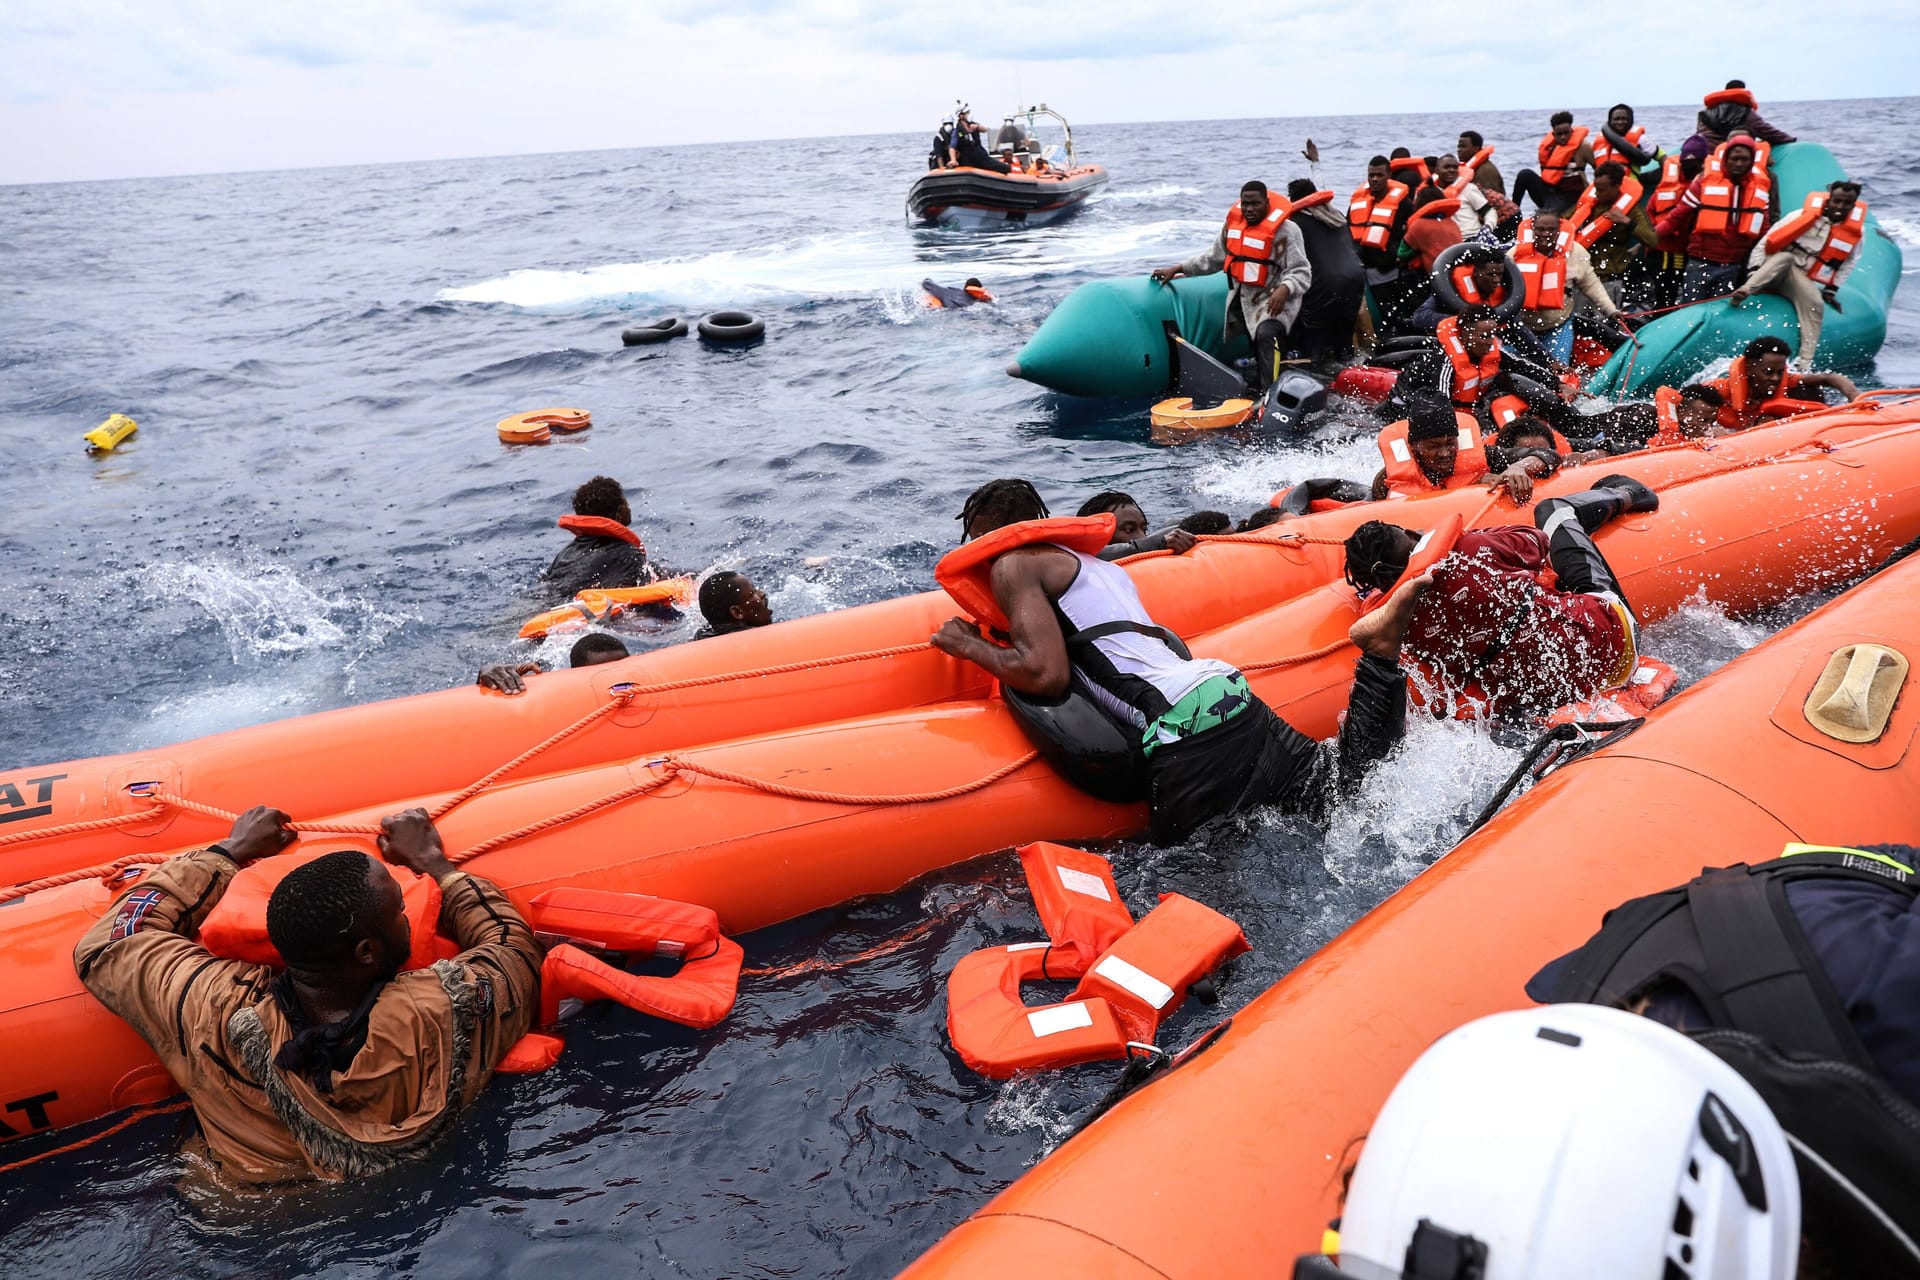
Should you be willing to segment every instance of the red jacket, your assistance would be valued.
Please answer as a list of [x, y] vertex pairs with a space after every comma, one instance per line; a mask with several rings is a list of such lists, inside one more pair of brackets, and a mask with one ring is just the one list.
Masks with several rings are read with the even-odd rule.
[[1532, 526], [1512, 525], [1466, 531], [1434, 572], [1434, 584], [1419, 604], [1403, 650], [1444, 691], [1488, 698], [1494, 713], [1539, 712], [1590, 697], [1607, 688], [1627, 654], [1626, 632], [1618, 613], [1597, 596], [1556, 591], [1539, 580], [1548, 567], [1548, 538]]

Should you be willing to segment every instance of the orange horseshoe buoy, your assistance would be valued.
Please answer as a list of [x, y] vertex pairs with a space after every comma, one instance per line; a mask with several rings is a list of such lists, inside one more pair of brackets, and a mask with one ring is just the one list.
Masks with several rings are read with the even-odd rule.
[[543, 443], [549, 440], [552, 429], [570, 433], [591, 427], [591, 411], [574, 408], [550, 408], [511, 415], [498, 423], [497, 432], [502, 441], [509, 444]]
[[1243, 398], [1229, 399], [1214, 407], [1202, 409], [1196, 408], [1191, 397], [1176, 397], [1156, 403], [1150, 411], [1150, 423], [1155, 429], [1181, 431], [1200, 431], [1234, 427], [1244, 423], [1253, 415], [1253, 401]]

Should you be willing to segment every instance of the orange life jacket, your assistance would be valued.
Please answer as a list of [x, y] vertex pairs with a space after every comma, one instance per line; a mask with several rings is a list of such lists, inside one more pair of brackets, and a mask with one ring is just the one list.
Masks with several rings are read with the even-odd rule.
[[1574, 126], [1571, 131], [1567, 143], [1556, 146], [1552, 132], [1548, 132], [1542, 139], [1538, 147], [1539, 175], [1548, 185], [1556, 185], [1565, 179], [1571, 171], [1575, 171], [1574, 161], [1581, 146], [1588, 136], [1588, 130], [1582, 126]]
[[[1807, 274], [1815, 282], [1824, 286], [1834, 282], [1840, 268], [1857, 251], [1865, 232], [1864, 224], [1867, 211], [1865, 202], [1856, 197], [1848, 216], [1836, 224], [1830, 224], [1823, 244], [1808, 265]], [[1777, 225], [1766, 237], [1766, 253], [1773, 254], [1786, 250], [1820, 220], [1829, 193], [1816, 191], [1806, 197], [1802, 210]]]
[[1406, 184], [1412, 187], [1417, 187], [1426, 182], [1429, 176], [1429, 171], [1423, 158], [1410, 156], [1390, 159], [1389, 164], [1390, 175], [1398, 181], [1402, 174], [1410, 175]]
[[1705, 95], [1703, 101], [1705, 106], [1709, 108], [1732, 103], [1747, 106], [1750, 110], [1757, 109], [1757, 101], [1749, 89], [1739, 88], [1711, 92]]
[[1401, 202], [1407, 198], [1410, 189], [1403, 183], [1389, 182], [1387, 194], [1375, 202], [1368, 186], [1363, 186], [1351, 196], [1348, 212], [1348, 222], [1352, 239], [1361, 246], [1385, 250], [1391, 241], [1393, 225]]
[[1362, 613], [1370, 613], [1384, 604], [1399, 587], [1432, 570], [1451, 553], [1463, 532], [1464, 526], [1463, 518], [1456, 512], [1443, 518], [1435, 528], [1421, 535], [1410, 554], [1408, 564], [1393, 584], [1385, 590], [1375, 591], [1366, 598]]
[[1460, 264], [1452, 268], [1449, 275], [1460, 298], [1469, 305], [1498, 306], [1506, 300], [1508, 291], [1503, 277], [1490, 296], [1481, 293], [1473, 278], [1473, 267], [1469, 264]]
[[1525, 291], [1524, 310], [1556, 310], [1564, 306], [1567, 269], [1566, 253], [1573, 234], [1563, 225], [1556, 243], [1556, 252], [1550, 256], [1539, 252], [1533, 234], [1533, 220], [1529, 218], [1520, 224], [1516, 244], [1509, 254], [1522, 273]]
[[[269, 938], [266, 925], [267, 904], [273, 892], [289, 873], [333, 850], [301, 851], [251, 861], [231, 879], [225, 892], [202, 923], [199, 933], [200, 944], [217, 956], [281, 969], [285, 964]], [[411, 930], [411, 948], [402, 970], [419, 969], [457, 953], [457, 947], [436, 934], [441, 906], [441, 893], [437, 882], [401, 867], [388, 867], [402, 889], [403, 905]]]
[[1498, 374], [1500, 367], [1500, 344], [1496, 336], [1487, 353], [1478, 364], [1472, 360], [1459, 333], [1459, 316], [1446, 316], [1436, 326], [1436, 336], [1453, 367], [1454, 376], [1451, 397], [1456, 407], [1470, 410], [1476, 405], [1486, 386]]
[[1597, 196], [1594, 185], [1590, 184], [1568, 217], [1568, 223], [1575, 228], [1574, 239], [1583, 246], [1590, 249], [1616, 226], [1605, 214], [1616, 211], [1630, 218], [1644, 191], [1641, 183], [1629, 175], [1622, 182], [1619, 197], [1605, 210], [1596, 210]]
[[687, 606], [695, 599], [696, 585], [691, 577], [682, 576], [660, 580], [647, 585], [630, 588], [591, 588], [580, 591], [568, 602], [530, 618], [520, 627], [519, 638], [540, 639], [559, 627], [573, 625], [604, 625], [633, 609], [656, 604]]
[[[1236, 924], [1194, 901], [1172, 893], [1136, 925], [1123, 903], [1105, 858], [1042, 842], [1018, 850], [1048, 940], [977, 951], [959, 960], [948, 981], [948, 1030], [956, 1051], [971, 1068], [991, 1078], [1006, 1078], [1019, 1071], [1126, 1057], [1128, 1040], [1152, 1042], [1160, 1022], [1175, 1009], [1196, 980], [1249, 947]], [[1066, 1001], [1031, 1007], [1021, 998], [1020, 985], [1029, 980], [1081, 979]]]
[[1469, 161], [1462, 163], [1459, 177], [1445, 188], [1449, 196], [1458, 196], [1473, 179], [1478, 168], [1489, 160], [1494, 153], [1494, 149], [1490, 144], [1477, 150]]
[[1224, 271], [1232, 282], [1263, 289], [1271, 278], [1275, 251], [1282, 227], [1293, 211], [1289, 202], [1269, 191], [1269, 212], [1261, 219], [1250, 225], [1238, 203], [1230, 208], [1226, 218], [1225, 239], [1227, 258]]
[[1728, 147], [1736, 144], [1748, 147], [1754, 153], [1753, 172], [1765, 174], [1770, 171], [1771, 144], [1753, 138], [1745, 134], [1736, 134], [1714, 148], [1704, 164], [1703, 173], [1718, 175], [1724, 172], [1724, 153]]
[[1295, 212], [1314, 207], [1330, 204], [1335, 194], [1329, 189], [1321, 189], [1313, 192], [1297, 201], [1291, 202], [1291, 207]]
[[1678, 205], [1690, 182], [1682, 173], [1681, 160], [1678, 155], [1668, 155], [1663, 159], [1660, 179], [1649, 200], [1649, 214], [1656, 220]]
[[[1461, 206], [1461, 202], [1454, 198], [1442, 198], [1427, 203], [1414, 211], [1410, 216], [1409, 223], [1425, 219], [1435, 222], [1451, 221], [1453, 215]], [[1407, 264], [1410, 269], [1426, 272], [1432, 268], [1433, 262], [1423, 253], [1417, 251]]]
[[1404, 419], [1391, 424], [1378, 434], [1377, 443], [1386, 471], [1386, 483], [1390, 496], [1405, 497], [1438, 490], [1464, 488], [1476, 483], [1489, 469], [1477, 422], [1472, 415], [1456, 408], [1455, 413], [1458, 431], [1456, 464], [1452, 475], [1438, 486], [1428, 479], [1413, 456], [1408, 440], [1409, 423]]
[[1736, 184], [1721, 172], [1703, 175], [1700, 183], [1699, 212], [1695, 224], [1696, 232], [1759, 238], [1766, 228], [1770, 215], [1770, 182], [1765, 172], [1756, 165], [1744, 182]]
[[[1494, 398], [1489, 405], [1489, 413], [1496, 429], [1530, 413], [1533, 407], [1523, 398], [1513, 395], [1503, 395]], [[1563, 455], [1570, 451], [1564, 438], [1556, 430], [1554, 434], [1557, 450]]]
[[1647, 447], [1651, 448], [1695, 442], [1682, 432], [1678, 416], [1678, 411], [1682, 396], [1678, 389], [1668, 386], [1661, 386], [1656, 390], [1654, 401], [1658, 426]]
[[991, 583], [992, 564], [999, 556], [1020, 547], [1044, 543], [1057, 544], [1092, 556], [1111, 541], [1116, 520], [1110, 512], [1088, 517], [1056, 517], [1010, 524], [966, 543], [943, 556], [934, 569], [937, 582], [965, 612], [979, 622], [1003, 631], [1011, 625], [993, 595]]
[[[1596, 135], [1592, 144], [1593, 163], [1596, 169], [1601, 165], [1610, 162], [1619, 162], [1626, 166], [1630, 175], [1635, 167], [1616, 150], [1603, 131]], [[1627, 142], [1644, 151], [1645, 127], [1635, 124], [1624, 135]]]
[[964, 287], [964, 292], [977, 300], [989, 302], [994, 300], [993, 295], [983, 286], [969, 285]]
[[1734, 430], [1743, 430], [1758, 424], [1763, 419], [1814, 411], [1827, 407], [1823, 403], [1798, 400], [1790, 395], [1802, 379], [1790, 370], [1784, 376], [1774, 398], [1755, 405], [1749, 405], [1750, 393], [1745, 356], [1734, 358], [1726, 376], [1704, 383], [1719, 391], [1723, 402], [1717, 416], [1721, 425]]
[[567, 514], [558, 518], [557, 525], [578, 537], [589, 536], [611, 537], [644, 550], [644, 545], [638, 534], [625, 525], [606, 517]]

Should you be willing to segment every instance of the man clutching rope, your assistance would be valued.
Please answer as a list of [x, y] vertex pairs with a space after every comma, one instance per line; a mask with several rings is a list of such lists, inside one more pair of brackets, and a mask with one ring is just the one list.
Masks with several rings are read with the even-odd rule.
[[[1007, 645], [993, 643], [969, 618], [953, 617], [931, 638], [935, 648], [980, 666], [1000, 681], [1010, 704], [1023, 707], [1073, 701], [1125, 739], [1129, 751], [1142, 756], [1154, 843], [1177, 843], [1213, 817], [1271, 803], [1293, 812], [1322, 813], [1366, 766], [1384, 756], [1404, 731], [1405, 679], [1398, 665], [1400, 645], [1426, 581], [1403, 583], [1384, 607], [1355, 623], [1349, 637], [1361, 651], [1347, 715], [1337, 741], [1315, 742], [1289, 726], [1251, 692], [1243, 673], [1223, 661], [1193, 659], [1179, 638], [1150, 619], [1126, 571], [1096, 556], [1111, 526], [1096, 519], [1053, 519], [1029, 481], [993, 480], [971, 494], [961, 515], [968, 544], [942, 562], [941, 581], [979, 616], [1006, 623]], [[1056, 744], [1071, 754], [1074, 742]]]

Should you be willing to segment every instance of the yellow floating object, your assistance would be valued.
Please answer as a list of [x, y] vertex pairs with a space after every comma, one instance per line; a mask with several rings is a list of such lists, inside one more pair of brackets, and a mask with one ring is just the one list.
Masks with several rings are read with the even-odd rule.
[[556, 430], [571, 433], [591, 426], [591, 411], [574, 408], [550, 408], [515, 414], [498, 422], [497, 430], [501, 441], [512, 444], [543, 443], [550, 439], [551, 431]]
[[1214, 407], [1196, 410], [1191, 397], [1176, 397], [1156, 403], [1150, 411], [1150, 422], [1154, 428], [1186, 430], [1209, 430], [1238, 426], [1252, 416], [1254, 406], [1252, 400], [1241, 398], [1229, 399]]
[[550, 631], [563, 625], [607, 623], [630, 608], [662, 603], [685, 607], [693, 601], [696, 588], [693, 578], [681, 576], [631, 588], [583, 590], [566, 604], [547, 611], [527, 621], [518, 632], [521, 639], [541, 639]]
[[83, 436], [89, 454], [96, 455], [110, 453], [138, 431], [137, 422], [123, 414], [116, 413], [111, 415], [98, 426]]

